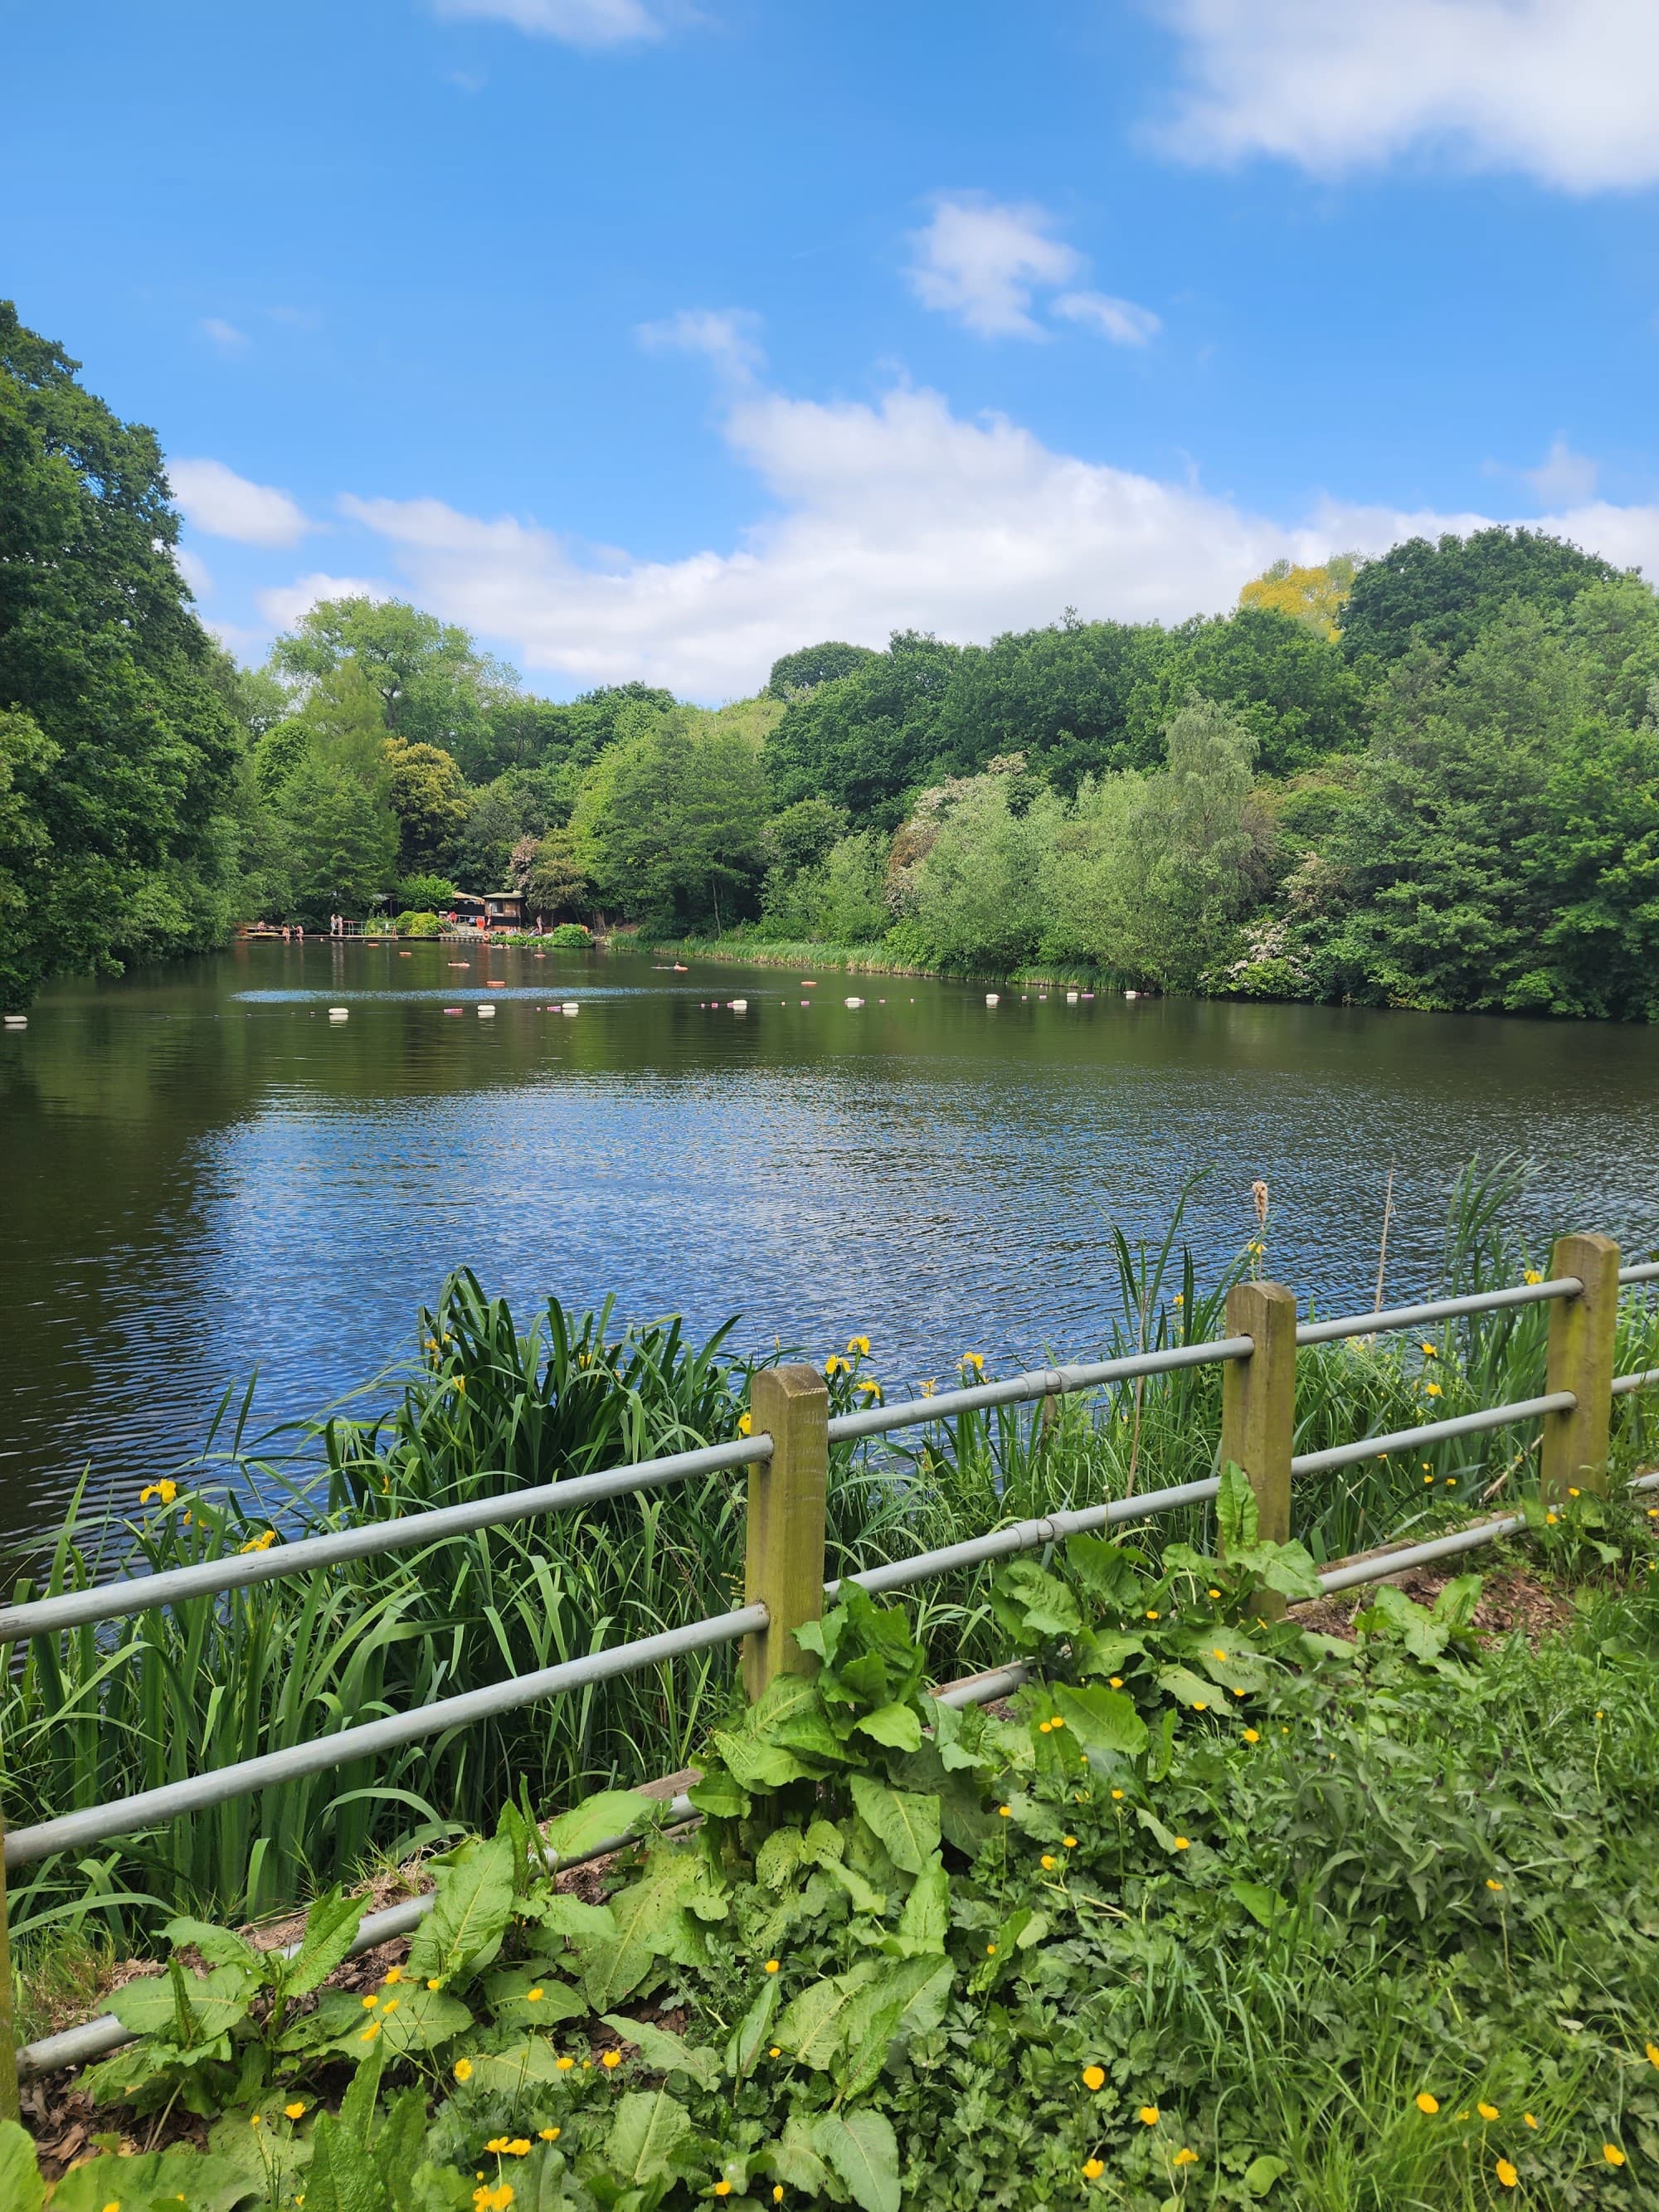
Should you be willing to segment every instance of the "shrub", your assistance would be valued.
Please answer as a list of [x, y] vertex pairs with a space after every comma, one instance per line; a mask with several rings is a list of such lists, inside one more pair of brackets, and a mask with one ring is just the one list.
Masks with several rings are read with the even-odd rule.
[[430, 912], [405, 911], [398, 915], [394, 924], [397, 933], [401, 937], [433, 938], [440, 935], [442, 926], [436, 914]]
[[445, 910], [451, 907], [459, 894], [457, 885], [446, 877], [433, 873], [417, 873], [403, 879], [398, 886], [398, 895], [403, 907], [417, 912]]
[[556, 948], [585, 948], [592, 944], [592, 932], [584, 925], [573, 921], [565, 921], [557, 925], [548, 935], [547, 943]]

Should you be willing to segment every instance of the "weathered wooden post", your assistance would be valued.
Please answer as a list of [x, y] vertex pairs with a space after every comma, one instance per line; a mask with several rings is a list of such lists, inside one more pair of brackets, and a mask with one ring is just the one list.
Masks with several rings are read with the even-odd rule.
[[1540, 1463], [1540, 1492], [1547, 1503], [1559, 1503], [1572, 1489], [1606, 1492], [1619, 1292], [1620, 1249], [1613, 1240], [1597, 1234], [1575, 1234], [1557, 1239], [1552, 1249], [1551, 1276], [1577, 1276], [1585, 1286], [1580, 1294], [1553, 1301], [1550, 1308], [1546, 1389], [1574, 1392], [1577, 1402], [1572, 1409], [1548, 1413], [1543, 1418]]
[[[0, 2119], [17, 2120], [20, 2117], [19, 2086], [16, 2068], [14, 1988], [8, 1929], [6, 1887], [3, 1860], [0, 1857]], [[3, 1848], [4, 1824], [0, 1820], [0, 1850]]]
[[1230, 1291], [1225, 1309], [1228, 1334], [1252, 1338], [1255, 1351], [1247, 1358], [1226, 1362], [1223, 1369], [1223, 1407], [1220, 1462], [1236, 1462], [1250, 1480], [1257, 1501], [1260, 1539], [1280, 1543], [1289, 1540], [1297, 1302], [1292, 1291], [1272, 1281], [1241, 1281]]
[[746, 1693], [753, 1701], [779, 1674], [811, 1674], [818, 1662], [794, 1642], [793, 1629], [823, 1613], [828, 1393], [824, 1377], [811, 1366], [791, 1364], [756, 1372], [749, 1401], [753, 1433], [769, 1433], [775, 1445], [769, 1460], [750, 1463], [747, 1513], [745, 1603], [763, 1602], [769, 1608], [770, 1626], [744, 1639], [743, 1675]]

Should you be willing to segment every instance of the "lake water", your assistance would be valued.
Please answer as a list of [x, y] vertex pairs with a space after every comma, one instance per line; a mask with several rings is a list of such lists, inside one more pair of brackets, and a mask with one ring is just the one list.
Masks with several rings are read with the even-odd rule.
[[1108, 1224], [1156, 1238], [1187, 1176], [1210, 1168], [1188, 1217], [1200, 1262], [1216, 1263], [1252, 1232], [1251, 1181], [1273, 1191], [1270, 1272], [1331, 1310], [1371, 1299], [1386, 1169], [1397, 1163], [1388, 1291], [1401, 1299], [1434, 1282], [1449, 1178], [1470, 1153], [1528, 1152], [1540, 1164], [1535, 1218], [1552, 1225], [1647, 1230], [1659, 1210], [1659, 1030], [1117, 997], [1080, 1001], [931, 981], [718, 967], [663, 973], [639, 955], [246, 945], [210, 960], [52, 988], [0, 1046], [0, 1285], [6, 1357], [0, 1379], [0, 1540], [46, 1533], [86, 1465], [95, 1492], [124, 1496], [198, 1449], [219, 1394], [257, 1371], [264, 1421], [313, 1412], [410, 1348], [415, 1310], [459, 1263], [530, 1310], [548, 1291], [581, 1308], [614, 1291], [627, 1317], [681, 1310], [698, 1333], [739, 1313], [738, 1343], [795, 1346], [818, 1360], [856, 1331], [872, 1337], [874, 1370], [892, 1386], [950, 1373], [967, 1347], [1000, 1370], [1097, 1351], [1115, 1295]]

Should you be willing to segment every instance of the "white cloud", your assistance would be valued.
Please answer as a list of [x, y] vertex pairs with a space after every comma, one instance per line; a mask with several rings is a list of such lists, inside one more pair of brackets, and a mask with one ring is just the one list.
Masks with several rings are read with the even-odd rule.
[[1085, 265], [1078, 251], [1048, 234], [1053, 218], [1036, 204], [998, 204], [979, 194], [937, 197], [928, 227], [910, 235], [916, 255], [908, 272], [912, 288], [926, 307], [956, 315], [964, 326], [980, 335], [1040, 338], [1046, 334], [1029, 312], [1034, 289], [1063, 285]]
[[199, 600], [210, 594], [212, 589], [212, 579], [205, 564], [186, 548], [175, 545], [171, 550], [174, 564], [195, 598]]
[[[874, 404], [822, 404], [757, 389], [734, 396], [725, 421], [727, 442], [779, 511], [727, 550], [704, 549], [670, 562], [602, 557], [523, 519], [468, 516], [439, 500], [344, 499], [343, 510], [381, 538], [417, 602], [510, 646], [520, 665], [584, 685], [641, 676], [705, 701], [754, 691], [778, 654], [826, 635], [881, 646], [892, 629], [914, 625], [964, 641], [1052, 620], [1069, 604], [1091, 617], [1171, 620], [1231, 607], [1242, 583], [1281, 556], [1311, 562], [1341, 549], [1377, 553], [1404, 536], [1477, 529], [1492, 518], [1325, 502], [1291, 526], [1243, 509], [1229, 498], [1053, 450], [1002, 416], [963, 419], [935, 392], [897, 389]], [[1659, 570], [1659, 507], [1617, 508], [1603, 501], [1574, 505], [1534, 522], [1625, 564]], [[381, 587], [315, 576], [260, 602], [273, 620], [289, 621], [318, 597]]]
[[1255, 153], [1278, 156], [1328, 175], [1381, 163], [1415, 145], [1444, 149], [1475, 167], [1519, 171], [1576, 193], [1659, 181], [1659, 129], [1655, 128], [1655, 87], [1659, 79], [1659, 9], [1648, 0], [1163, 0], [1163, 12], [1182, 42], [1188, 82], [1161, 142], [1193, 163], [1225, 165]]
[[395, 596], [392, 587], [378, 580], [314, 572], [296, 579], [291, 585], [263, 589], [255, 595], [258, 611], [276, 629], [291, 629], [311, 608], [320, 602], [349, 597], [364, 597], [380, 601]]
[[603, 48], [653, 40], [661, 35], [661, 26], [639, 0], [437, 0], [436, 12], [446, 18], [500, 21], [531, 35], [543, 36], [580, 47]]
[[647, 349], [678, 349], [701, 355], [710, 361], [725, 379], [735, 383], [749, 383], [765, 362], [757, 338], [762, 319], [750, 310], [683, 310], [667, 319], [638, 325], [637, 336]]
[[221, 353], [229, 356], [237, 356], [246, 350], [250, 343], [247, 335], [224, 319], [216, 317], [202, 319], [198, 328]]
[[168, 475], [176, 502], [191, 526], [210, 535], [251, 545], [280, 546], [295, 544], [311, 526], [300, 507], [287, 492], [250, 481], [215, 459], [175, 459], [169, 464]]
[[1124, 299], [1089, 290], [1063, 294], [1052, 303], [1054, 314], [1095, 329], [1115, 343], [1145, 346], [1162, 328], [1161, 319], [1152, 311]]
[[1544, 461], [1535, 469], [1521, 471], [1542, 504], [1553, 507], [1582, 506], [1593, 500], [1600, 472], [1597, 462], [1575, 452], [1563, 436], [1554, 438]]

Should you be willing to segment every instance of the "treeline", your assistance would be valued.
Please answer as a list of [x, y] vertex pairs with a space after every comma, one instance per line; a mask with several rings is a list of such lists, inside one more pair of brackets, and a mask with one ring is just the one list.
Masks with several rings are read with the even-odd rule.
[[646, 933], [876, 947], [894, 963], [993, 974], [1063, 969], [1166, 990], [1651, 1019], [1659, 1003], [1659, 600], [1641, 578], [1539, 532], [1499, 530], [1401, 544], [1378, 560], [1267, 570], [1231, 614], [1168, 627], [1078, 619], [965, 647], [903, 631], [883, 651], [829, 641], [780, 659], [758, 697], [713, 712], [634, 683], [559, 704], [531, 696], [461, 629], [404, 604], [349, 599], [315, 607], [255, 671], [238, 670], [200, 629], [171, 556], [177, 533], [156, 444], [81, 390], [65, 358], [9, 318], [0, 334], [0, 988], [16, 1004], [52, 967], [90, 968], [220, 941], [234, 920], [437, 908], [455, 892], [520, 889], [544, 919], [636, 922]]

